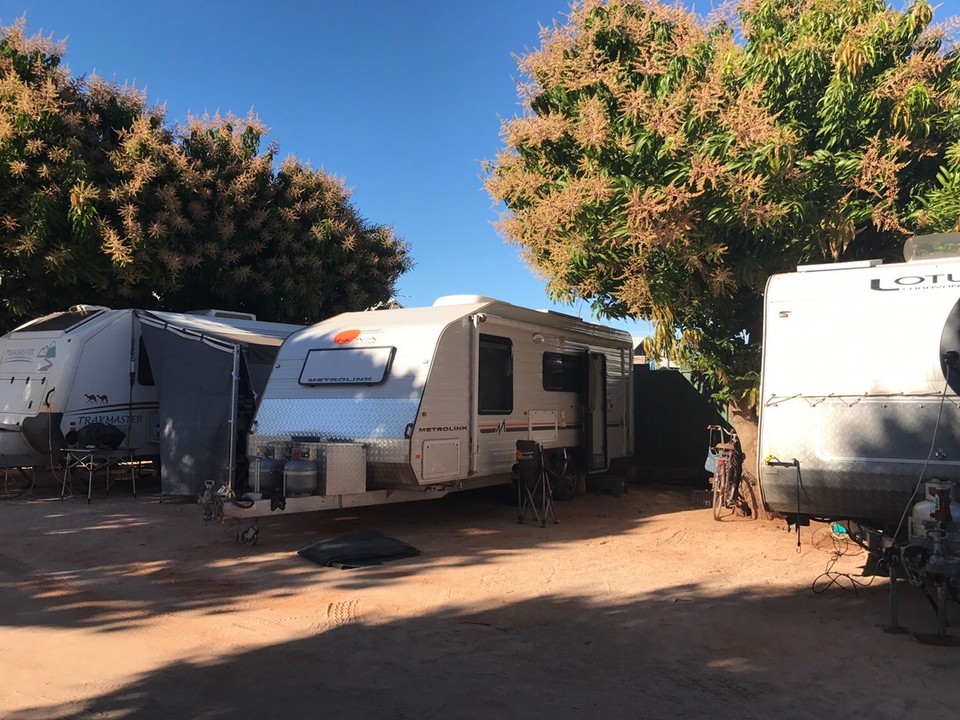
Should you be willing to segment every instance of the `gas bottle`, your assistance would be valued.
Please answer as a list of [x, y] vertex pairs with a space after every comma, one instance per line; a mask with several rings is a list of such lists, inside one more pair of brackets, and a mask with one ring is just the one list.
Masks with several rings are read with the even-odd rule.
[[253, 464], [253, 491], [259, 493], [264, 497], [271, 497], [280, 492], [283, 486], [283, 473], [284, 461], [273, 457], [257, 457]]
[[[911, 512], [909, 533], [911, 540], [925, 537], [929, 524], [926, 528], [924, 523], [934, 523], [933, 515], [942, 509], [942, 504], [938, 498], [953, 497], [955, 482], [948, 480], [931, 479], [925, 483], [925, 497], [914, 505]], [[949, 507], [952, 521], [956, 527], [960, 528], [960, 503], [950, 500]], [[950, 535], [953, 540], [960, 538], [960, 532], [956, 531]]]
[[315, 494], [317, 487], [318, 470], [316, 462], [305, 459], [292, 459], [286, 463], [283, 469], [284, 495], [289, 496]]

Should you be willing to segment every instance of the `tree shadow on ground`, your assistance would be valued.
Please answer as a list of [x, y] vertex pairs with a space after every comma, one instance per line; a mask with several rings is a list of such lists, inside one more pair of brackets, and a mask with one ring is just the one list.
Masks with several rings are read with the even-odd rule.
[[881, 616], [886, 596], [880, 585], [855, 595], [841, 593], [813, 598], [807, 592], [780, 593], [762, 589], [714, 596], [693, 582], [612, 604], [581, 597], [551, 595], [485, 608], [452, 606], [420, 615], [383, 621], [378, 617], [334, 618], [317, 609], [318, 630], [298, 640], [224, 653], [210, 661], [181, 660], [148, 672], [81, 704], [37, 705], [8, 714], [7, 720], [103, 717], [169, 718], [298, 717], [363, 718], [504, 718], [537, 716], [553, 718], [651, 718], [952, 717], [960, 699], [960, 689], [944, 672], [953, 667], [953, 650], [920, 645], [908, 636], [886, 634], [863, 619]]
[[552, 551], [568, 546], [596, 545], [598, 562], [603, 562], [603, 538], [631, 533], [652, 516], [686, 510], [690, 491], [665, 486], [637, 488], [622, 496], [590, 494], [556, 506], [561, 523], [540, 528], [531, 523], [517, 524], [516, 496], [500, 488], [456, 494], [435, 501], [266, 518], [261, 522], [261, 541], [254, 549], [236, 545], [234, 523], [203, 525], [198, 505], [158, 503], [126, 496], [95, 499], [89, 506], [81, 501], [36, 500], [3, 504], [5, 522], [0, 529], [0, 603], [6, 610], [0, 616], [0, 626], [94, 627], [103, 632], [124, 629], [154, 615], [199, 609], [226, 612], [253, 593], [286, 597], [316, 581], [318, 568], [297, 556], [295, 550], [322, 539], [371, 527], [414, 544], [423, 553], [415, 562], [392, 564], [373, 573], [345, 574], [324, 581], [339, 591], [392, 584], [431, 569], [449, 567], [495, 567], [503, 560], [536, 547]]

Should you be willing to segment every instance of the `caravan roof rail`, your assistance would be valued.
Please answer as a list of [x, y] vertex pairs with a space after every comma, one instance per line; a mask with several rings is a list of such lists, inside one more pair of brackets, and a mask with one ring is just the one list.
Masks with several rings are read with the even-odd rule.
[[883, 264], [882, 259], [872, 259], [866, 260], [841, 262], [804, 265], [797, 266], [797, 272], [819, 272], [848, 269], [869, 268]]
[[589, 321], [585, 321], [581, 318], [575, 315], [554, 310], [550, 309], [541, 308], [537, 310], [538, 312], [566, 318], [579, 321], [586, 322], [591, 322]]

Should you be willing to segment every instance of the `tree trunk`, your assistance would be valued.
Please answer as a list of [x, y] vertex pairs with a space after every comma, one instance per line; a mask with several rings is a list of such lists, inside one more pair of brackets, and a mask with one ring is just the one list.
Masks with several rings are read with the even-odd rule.
[[[751, 510], [754, 518], [764, 517], [771, 520], [771, 515], [765, 511], [762, 504], [758, 482], [759, 475], [758, 456], [758, 417], [756, 411], [744, 403], [732, 402], [729, 406], [729, 419], [739, 438], [741, 450], [745, 456], [743, 462], [744, 480], [741, 484], [741, 492], [751, 505]], [[747, 488], [747, 483], [752, 485], [752, 493]]]

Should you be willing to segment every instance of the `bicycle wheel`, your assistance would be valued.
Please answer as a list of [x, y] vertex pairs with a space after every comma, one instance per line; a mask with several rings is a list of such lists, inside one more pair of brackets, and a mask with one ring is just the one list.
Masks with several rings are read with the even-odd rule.
[[742, 466], [737, 453], [733, 453], [727, 463], [727, 483], [725, 499], [725, 506], [729, 508], [736, 509], [741, 499], [739, 493], [742, 474]]
[[728, 481], [728, 463], [726, 458], [718, 458], [715, 475], [712, 480], [713, 488], [713, 492], [712, 503], [714, 519], [719, 522], [725, 503]]
[[757, 494], [756, 481], [752, 476], [743, 471], [738, 488], [738, 504], [746, 512], [744, 513], [757, 520], [761, 511], [760, 502]]
[[29, 474], [21, 468], [6, 468], [0, 471], [0, 500], [14, 499], [25, 495], [33, 488], [34, 482], [32, 471]]

